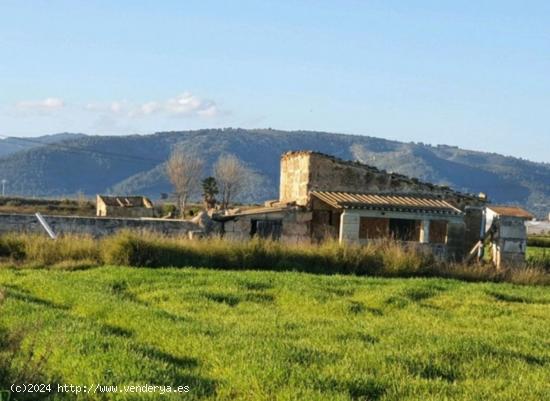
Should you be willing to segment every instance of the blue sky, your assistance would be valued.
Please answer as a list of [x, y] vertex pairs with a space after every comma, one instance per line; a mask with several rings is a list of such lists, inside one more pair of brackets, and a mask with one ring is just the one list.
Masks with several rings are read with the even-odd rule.
[[306, 129], [369, 135], [399, 140], [452, 145], [519, 156], [533, 160], [550, 162], [550, 1], [506, 1], [446, 2], [436, 1], [167, 1], [42, 1], [0, 0], [0, 135], [30, 136], [64, 131], [97, 134], [122, 134], [215, 127]]

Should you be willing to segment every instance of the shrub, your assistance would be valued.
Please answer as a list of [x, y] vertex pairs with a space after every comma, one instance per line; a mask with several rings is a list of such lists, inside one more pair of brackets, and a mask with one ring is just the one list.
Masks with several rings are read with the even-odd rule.
[[170, 215], [175, 215], [176, 213], [176, 206], [173, 204], [172, 204], [164, 203], [161, 208], [161, 212], [163, 216]]
[[25, 239], [20, 235], [8, 234], [6, 235], [0, 236], [0, 257], [5, 257], [14, 260], [22, 260], [25, 256]]

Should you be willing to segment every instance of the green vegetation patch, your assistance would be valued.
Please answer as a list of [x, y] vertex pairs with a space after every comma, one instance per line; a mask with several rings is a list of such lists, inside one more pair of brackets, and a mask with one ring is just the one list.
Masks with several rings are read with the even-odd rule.
[[[9, 380], [34, 378], [54, 383], [117, 385], [150, 384], [191, 387], [186, 395], [164, 395], [162, 399], [267, 401], [278, 400], [354, 400], [547, 400], [550, 377], [549, 319], [550, 293], [548, 287], [487, 283], [472, 283], [430, 278], [405, 279], [315, 275], [293, 272], [231, 271], [179, 268], [138, 269], [122, 267], [104, 267], [77, 271], [0, 269], [0, 370], [0, 385], [5, 387]], [[146, 400], [159, 398], [148, 394], [116, 394], [91, 396], [58, 394], [49, 399]]]

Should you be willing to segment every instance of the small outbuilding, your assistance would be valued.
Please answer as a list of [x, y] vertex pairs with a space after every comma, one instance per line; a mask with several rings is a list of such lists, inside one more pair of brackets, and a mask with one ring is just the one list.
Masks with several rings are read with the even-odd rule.
[[[389, 239], [404, 242], [415, 242], [430, 247], [439, 256], [456, 258], [462, 250], [463, 244], [461, 237], [464, 233], [464, 213], [443, 199], [426, 195], [412, 195], [317, 191], [311, 191], [311, 205], [314, 212], [314, 217], [312, 227], [314, 235], [321, 238], [328, 227], [332, 227], [340, 243], [353, 243], [366, 244], [370, 241], [384, 239]], [[456, 240], [457, 233], [461, 241]]]
[[147, 217], [154, 217], [154, 209], [151, 200], [143, 196], [116, 196], [96, 195], [96, 215], [99, 217], [128, 217], [132, 218]]
[[534, 219], [533, 215], [521, 208], [512, 206], [502, 206], [490, 205], [486, 207], [486, 225], [491, 243], [492, 261], [497, 268], [514, 266], [524, 265], [527, 245], [527, 234], [526, 221]]

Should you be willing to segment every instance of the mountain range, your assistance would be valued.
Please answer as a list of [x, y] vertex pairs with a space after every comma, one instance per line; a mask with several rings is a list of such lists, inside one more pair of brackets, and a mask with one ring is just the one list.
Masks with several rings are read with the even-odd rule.
[[93, 136], [66, 133], [33, 138], [7, 138], [0, 141], [0, 179], [7, 179], [6, 194], [14, 195], [60, 197], [77, 194], [93, 195], [97, 193], [140, 194], [156, 198], [162, 193], [171, 193], [171, 186], [165, 174], [165, 163], [174, 147], [181, 146], [205, 160], [205, 176], [211, 174], [212, 165], [222, 153], [231, 153], [240, 158], [261, 176], [262, 183], [244, 194], [241, 200], [258, 202], [278, 198], [279, 164], [280, 154], [290, 150], [312, 150], [330, 154], [343, 159], [359, 161], [389, 171], [404, 174], [438, 184], [447, 185], [462, 192], [475, 193], [484, 192], [493, 203], [521, 205], [539, 216], [546, 216], [550, 208], [550, 164], [533, 162], [523, 159], [491, 153], [467, 150], [452, 146], [402, 142], [367, 136], [308, 131], [284, 131], [269, 129], [243, 129], [228, 128], [173, 132], [161, 132], [149, 135], [107, 136]]

